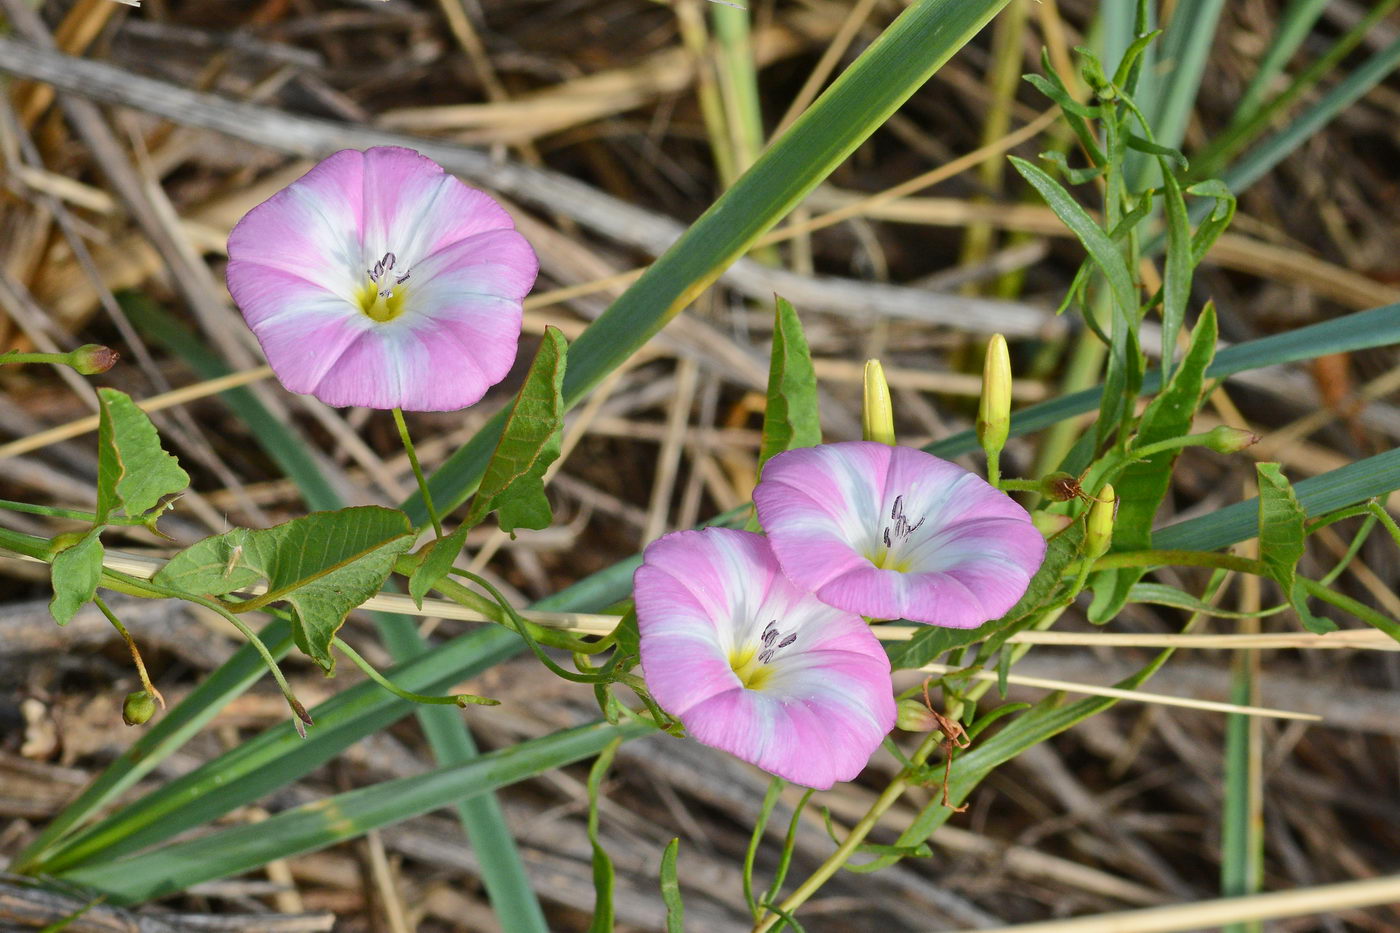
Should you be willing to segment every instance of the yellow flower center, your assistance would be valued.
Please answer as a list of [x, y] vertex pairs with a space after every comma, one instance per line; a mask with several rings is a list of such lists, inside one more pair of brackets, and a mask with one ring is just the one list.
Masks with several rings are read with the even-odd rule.
[[912, 568], [912, 562], [908, 557], [902, 558], [895, 558], [890, 549], [883, 546], [877, 546], [874, 551], [865, 555], [868, 560], [877, 568], [905, 572], [909, 572]]
[[403, 313], [407, 286], [402, 284], [396, 285], [391, 293], [387, 298], [382, 295], [379, 286], [372, 281], [367, 281], [357, 295], [358, 306], [363, 313], [374, 321], [382, 323], [393, 320]]
[[730, 666], [746, 689], [759, 690], [771, 679], [773, 672], [771, 666], [760, 660], [760, 651], [756, 644], [732, 650], [729, 659]]

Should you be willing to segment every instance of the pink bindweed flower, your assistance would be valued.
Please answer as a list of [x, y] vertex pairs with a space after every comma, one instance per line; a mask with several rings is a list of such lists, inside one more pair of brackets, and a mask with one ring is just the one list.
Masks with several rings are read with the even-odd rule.
[[832, 606], [875, 619], [901, 618], [948, 627], [971, 628], [1001, 616], [1019, 600], [1045, 555], [1045, 540], [1022, 507], [974, 474], [920, 450], [868, 442], [845, 442], [787, 451], [768, 460], [754, 495], [758, 518], [787, 577]]
[[764, 537], [737, 530], [712, 528], [672, 533], [649, 545], [635, 577], [635, 601], [640, 634], [641, 665], [647, 686], [661, 708], [680, 719], [690, 736], [799, 784], [822, 789], [856, 776], [896, 721], [889, 660], [862, 619], [828, 606], [795, 587], [783, 575]]
[[486, 194], [466, 186], [427, 157], [400, 147], [339, 151], [244, 216], [229, 235], [228, 287], [282, 384], [291, 391], [311, 394], [329, 405], [452, 411], [472, 404], [507, 374], [516, 356], [522, 316], [522, 299], [534, 284], [538, 258], [503, 208]]

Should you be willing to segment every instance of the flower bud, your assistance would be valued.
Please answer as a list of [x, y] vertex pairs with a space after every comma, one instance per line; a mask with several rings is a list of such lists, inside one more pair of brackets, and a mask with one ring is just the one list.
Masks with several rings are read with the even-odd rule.
[[937, 721], [933, 714], [923, 702], [912, 698], [906, 698], [899, 701], [897, 705], [897, 727], [902, 730], [913, 732], [929, 732], [937, 726]]
[[1203, 445], [1215, 451], [1222, 453], [1233, 453], [1238, 452], [1258, 442], [1261, 438], [1249, 430], [1220, 425], [1203, 435]]
[[156, 700], [150, 693], [143, 689], [131, 693], [127, 695], [123, 704], [122, 715], [123, 722], [128, 726], [134, 726], [143, 724], [149, 721], [155, 713], [156, 705]]
[[111, 369], [120, 358], [120, 354], [108, 347], [95, 344], [89, 344], [78, 348], [69, 355], [69, 364], [79, 373], [83, 375], [92, 375], [104, 373]]
[[1041, 494], [1052, 501], [1063, 502], [1083, 498], [1084, 494], [1078, 479], [1071, 474], [1063, 472], [1055, 472], [1044, 477], [1041, 481]]
[[1049, 538], [1068, 527], [1074, 521], [1070, 516], [1041, 510], [1030, 512], [1031, 521], [1044, 537]]
[[983, 386], [976, 425], [979, 442], [989, 457], [1000, 452], [1006, 442], [1009, 431], [1011, 396], [1011, 376], [1008, 350], [1005, 338], [1000, 334], [994, 334], [988, 344], [984, 363]]
[[893, 421], [892, 404], [888, 385], [880, 362], [875, 359], [866, 360], [864, 377], [863, 439], [893, 446], [896, 442]]
[[1114, 523], [1118, 501], [1112, 485], [1106, 484], [1101, 489], [1089, 512], [1085, 537], [1086, 558], [1092, 561], [1104, 555], [1111, 545]]

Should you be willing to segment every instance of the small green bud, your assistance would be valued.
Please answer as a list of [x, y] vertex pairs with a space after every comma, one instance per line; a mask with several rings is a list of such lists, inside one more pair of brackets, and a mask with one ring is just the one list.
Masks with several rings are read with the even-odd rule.
[[896, 444], [890, 391], [881, 363], [875, 359], [866, 360], [864, 376], [863, 439], [893, 446]]
[[1114, 523], [1118, 502], [1113, 486], [1107, 483], [1101, 489], [1089, 512], [1085, 538], [1086, 556], [1091, 562], [1104, 555], [1111, 545]]
[[1070, 516], [1041, 510], [1030, 512], [1030, 517], [1033, 524], [1041, 533], [1044, 537], [1048, 538], [1062, 531], [1070, 525], [1073, 520]]
[[156, 711], [156, 700], [150, 693], [143, 689], [131, 693], [127, 695], [123, 704], [122, 715], [123, 722], [128, 726], [142, 725], [150, 720]]
[[1203, 435], [1203, 444], [1213, 450], [1222, 453], [1233, 453], [1241, 451], [1261, 440], [1259, 435], [1247, 430], [1224, 425], [1220, 425]]
[[937, 721], [933, 714], [923, 702], [912, 698], [906, 698], [899, 701], [897, 705], [897, 727], [902, 730], [913, 732], [928, 732], [937, 727]]
[[120, 358], [120, 354], [108, 347], [95, 344], [89, 344], [78, 348], [70, 354], [70, 365], [79, 373], [83, 375], [94, 375], [104, 373], [111, 369]]
[[1041, 493], [1047, 498], [1053, 501], [1062, 502], [1083, 498], [1084, 494], [1078, 479], [1071, 474], [1064, 472], [1055, 472], [1044, 477], [1041, 481]]
[[983, 387], [980, 400], [976, 428], [980, 444], [989, 457], [999, 453], [1005, 444], [1009, 433], [1011, 398], [1011, 375], [1008, 349], [1005, 338], [1000, 334], [994, 334], [989, 342], [984, 362]]

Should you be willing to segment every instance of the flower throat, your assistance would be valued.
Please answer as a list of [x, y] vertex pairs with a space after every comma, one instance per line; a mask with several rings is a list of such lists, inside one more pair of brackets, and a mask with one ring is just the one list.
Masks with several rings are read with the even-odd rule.
[[402, 273], [394, 274], [396, 255], [392, 252], [388, 252], [371, 268], [367, 270], [368, 281], [362, 288], [358, 296], [359, 306], [365, 315], [380, 323], [391, 321], [403, 312], [405, 288], [397, 288], [409, 279], [411, 270], [405, 269]]

